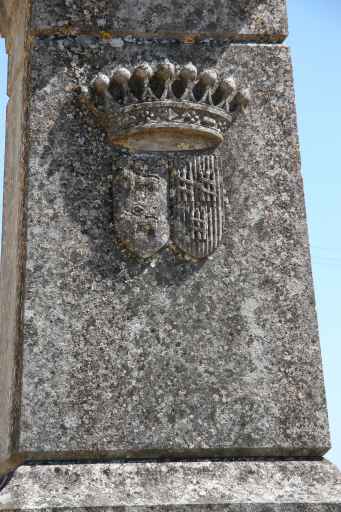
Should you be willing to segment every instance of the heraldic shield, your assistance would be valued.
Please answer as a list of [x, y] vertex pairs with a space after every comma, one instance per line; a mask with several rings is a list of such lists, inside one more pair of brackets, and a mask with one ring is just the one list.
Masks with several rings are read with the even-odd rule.
[[222, 163], [217, 151], [225, 135], [239, 115], [246, 114], [251, 97], [248, 89], [240, 88], [233, 76], [227, 76], [223, 70], [212, 68], [199, 69], [190, 62], [186, 64], [173, 63], [165, 59], [157, 63], [140, 62], [135, 66], [117, 65], [113, 69], [107, 68], [94, 77], [88, 85], [80, 84], [77, 90], [81, 104], [94, 116], [98, 126], [106, 131], [109, 143], [115, 148], [114, 158], [114, 224], [115, 236], [122, 247], [142, 258], [149, 258], [168, 244], [176, 255], [186, 260], [199, 260], [208, 256], [216, 250], [222, 240], [224, 219], [224, 201]]
[[127, 160], [123, 166], [114, 166], [113, 189], [114, 230], [117, 238], [121, 245], [142, 258], [148, 258], [160, 250], [169, 240], [170, 233], [168, 207], [168, 169], [164, 165], [160, 170], [158, 165], [148, 166], [144, 161]]
[[114, 228], [117, 239], [121, 245], [139, 257], [146, 258], [153, 256], [169, 242], [182, 252], [196, 259], [203, 259], [215, 251], [222, 239], [224, 219], [224, 201], [221, 157], [212, 155], [203, 155], [169, 160], [165, 158], [158, 160], [127, 159], [124, 164], [114, 166], [113, 194], [114, 202]]
[[178, 248], [195, 258], [201, 259], [209, 255], [216, 250], [222, 239], [224, 219], [224, 202], [222, 168], [222, 162], [220, 156], [206, 155], [187, 159], [179, 166], [172, 168], [170, 174], [171, 233], [171, 239]]

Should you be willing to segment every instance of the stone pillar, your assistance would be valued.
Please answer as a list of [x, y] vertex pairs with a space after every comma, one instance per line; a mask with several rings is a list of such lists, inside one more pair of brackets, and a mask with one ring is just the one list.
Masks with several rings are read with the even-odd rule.
[[249, 511], [269, 509], [285, 511], [338, 511], [341, 504], [341, 478], [336, 468], [322, 458], [330, 446], [300, 168], [291, 63], [288, 48], [283, 44], [287, 31], [285, 0], [164, 2], [151, 0], [20, 0], [0, 0], [0, 31], [6, 38], [10, 61], [1, 288], [0, 389], [0, 510], [144, 508]]

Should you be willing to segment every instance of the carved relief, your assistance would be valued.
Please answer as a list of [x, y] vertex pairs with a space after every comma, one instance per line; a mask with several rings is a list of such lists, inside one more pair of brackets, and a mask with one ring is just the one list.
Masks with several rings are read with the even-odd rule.
[[224, 218], [224, 202], [221, 157], [211, 155], [195, 157], [185, 162], [181, 167], [171, 169], [170, 175], [171, 234], [173, 243], [184, 252], [196, 258], [200, 259], [209, 255], [217, 248], [222, 238]]
[[244, 110], [249, 102], [249, 94], [247, 90], [238, 91], [233, 77], [220, 76], [215, 69], [209, 69], [198, 72], [196, 67], [190, 63], [182, 67], [166, 62], [160, 64], [154, 69], [148, 64], [144, 63], [131, 70], [120, 66], [108, 74], [101, 73], [94, 79], [89, 88], [81, 88], [81, 99], [96, 116], [99, 124], [106, 130], [113, 146], [125, 148], [135, 151], [148, 151], [171, 152], [215, 149], [223, 140], [224, 134], [240, 111]]
[[170, 242], [180, 250], [195, 259], [202, 259], [212, 253], [218, 246], [222, 238], [224, 219], [224, 196], [221, 158], [213, 155], [180, 159], [153, 161], [145, 158], [141, 161], [137, 158], [122, 158], [115, 161], [113, 169], [113, 207], [115, 236], [119, 243], [131, 252], [143, 258], [148, 258], [157, 252]]
[[[117, 240], [130, 251], [143, 258], [150, 257], [170, 242], [182, 252], [196, 259], [205, 258], [217, 248], [222, 239], [224, 222], [223, 168], [220, 156], [212, 154], [223, 140], [224, 135], [238, 115], [246, 110], [250, 100], [249, 92], [244, 89], [239, 90], [233, 78], [220, 74], [214, 69], [198, 70], [192, 63], [179, 67], [166, 60], [154, 67], [147, 63], [143, 63], [131, 69], [120, 66], [105, 74], [101, 73], [94, 78], [89, 87], [81, 87], [80, 94], [81, 100], [95, 116], [99, 126], [106, 130], [111, 144], [118, 149], [128, 149], [131, 155], [125, 159], [114, 158], [113, 200], [114, 204], [114, 226]], [[149, 153], [159, 154], [161, 158], [138, 157]], [[183, 156], [175, 158], [175, 154]]]
[[168, 207], [167, 201], [168, 179], [167, 167], [160, 170], [154, 167], [150, 168], [143, 163], [127, 159], [123, 166], [114, 166], [113, 192], [114, 228], [117, 240], [132, 252], [144, 258], [151, 256], [162, 248], [169, 240], [170, 233]]

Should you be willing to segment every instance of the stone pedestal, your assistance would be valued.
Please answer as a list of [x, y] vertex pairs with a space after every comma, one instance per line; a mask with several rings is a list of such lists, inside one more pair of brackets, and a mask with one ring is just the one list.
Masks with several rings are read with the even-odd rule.
[[0, 510], [34, 510], [38, 509], [59, 510], [145, 510], [207, 511], [256, 512], [272, 511], [289, 512], [339, 512], [341, 505], [341, 476], [334, 466], [325, 461], [245, 461], [223, 462], [204, 461], [200, 462], [129, 463], [22, 466], [17, 470], [14, 477], [1, 494]]
[[0, 509], [151, 507], [222, 507], [234, 510], [264, 510], [264, 503], [277, 510], [333, 510], [341, 504], [340, 477], [335, 468], [321, 459], [330, 447], [300, 169], [291, 64], [287, 47], [281, 44], [287, 32], [284, 0], [257, 2], [194, 2], [168, 5], [152, 1], [66, 1], [34, 0], [20, 3], [0, 1], [1, 27], [10, 55], [1, 295], [0, 404], [0, 472], [3, 476]]

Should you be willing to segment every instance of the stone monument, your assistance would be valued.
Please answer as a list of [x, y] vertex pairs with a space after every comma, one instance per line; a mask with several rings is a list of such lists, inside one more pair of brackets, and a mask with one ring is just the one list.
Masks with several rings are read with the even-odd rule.
[[160, 0], [0, 0], [0, 32], [6, 39], [9, 61], [6, 157], [1, 282], [0, 393], [0, 510], [137, 510], [258, 511], [339, 511], [341, 506], [341, 474], [323, 457], [330, 444], [311, 272], [297, 134], [291, 64], [288, 48], [282, 44], [287, 34], [286, 0], [197, 0], [164, 2]]

